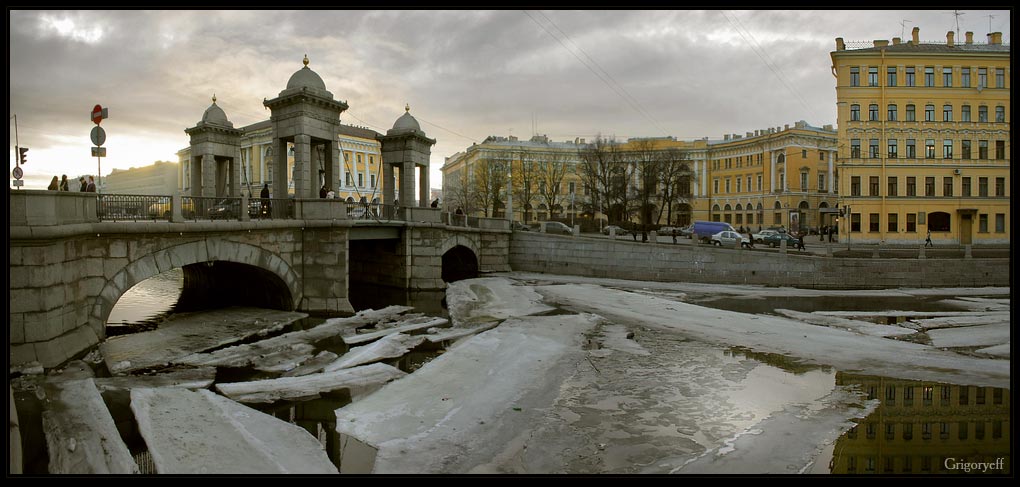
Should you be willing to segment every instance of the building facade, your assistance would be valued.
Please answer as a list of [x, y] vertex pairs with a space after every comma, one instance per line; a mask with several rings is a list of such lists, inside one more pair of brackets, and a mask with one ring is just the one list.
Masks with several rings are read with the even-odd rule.
[[961, 44], [950, 31], [943, 42], [919, 42], [919, 28], [914, 27], [911, 40], [877, 40], [867, 45], [849, 45], [837, 37], [835, 51], [831, 52], [832, 68], [836, 81], [838, 120], [838, 165], [844, 177], [840, 181], [840, 206], [850, 214], [841, 224], [841, 236], [860, 243], [923, 244], [929, 234], [935, 245], [1009, 244], [1010, 133], [1010, 47], [1001, 43], [1001, 33], [988, 34], [988, 43], [975, 43], [969, 31]]
[[[836, 223], [834, 210], [837, 202], [836, 131], [830, 126], [819, 128], [800, 121], [795, 124], [756, 130], [745, 135], [727, 134], [720, 139], [678, 140], [672, 137], [632, 138], [613, 146], [617, 159], [633, 166], [626, 174], [628, 190], [639, 195], [645, 184], [655, 184], [651, 222], [660, 225], [686, 225], [695, 220], [725, 221], [737, 227], [751, 228], [792, 225], [805, 232]], [[444, 202], [449, 212], [459, 208], [470, 214], [507, 217], [506, 211], [484, 209], [466, 193], [465, 187], [485, 187], [494, 179], [487, 168], [495, 163], [503, 171], [511, 164], [513, 219], [517, 221], [560, 219], [589, 214], [615, 224], [641, 222], [640, 205], [623, 220], [602, 206], [592, 207], [591, 188], [585, 187], [582, 152], [593, 150], [594, 144], [581, 139], [563, 142], [550, 142], [546, 136], [537, 136], [528, 141], [493, 136], [446, 159], [443, 169]], [[677, 156], [661, 156], [672, 151], [680, 155], [687, 168], [678, 185], [680, 189], [674, 197], [662, 199], [662, 178], [646, 177], [645, 171], [662, 169], [661, 161], [673, 161]], [[532, 196], [523, 195], [522, 165], [533, 160], [539, 166]], [[563, 163], [566, 169], [561, 179], [550, 180], [546, 167]], [[498, 185], [504, 202], [507, 185], [504, 178]], [[652, 160], [661, 162], [659, 166], [648, 164]]]
[[166, 195], [174, 193], [178, 188], [179, 163], [167, 161], [158, 161], [153, 164], [140, 167], [135, 167], [125, 170], [115, 169], [108, 175], [103, 178], [102, 191], [106, 193], [141, 195]]

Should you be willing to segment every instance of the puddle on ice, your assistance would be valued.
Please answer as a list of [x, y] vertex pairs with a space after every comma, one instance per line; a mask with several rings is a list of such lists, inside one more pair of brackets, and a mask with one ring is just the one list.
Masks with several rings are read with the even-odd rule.
[[787, 296], [768, 296], [767, 299], [760, 296], [734, 297], [720, 297], [688, 294], [687, 302], [713, 308], [755, 314], [775, 314], [774, 309], [789, 309], [797, 311], [810, 312], [822, 310], [831, 311], [864, 311], [887, 310], [930, 311], [963, 311], [963, 308], [944, 303], [945, 296], [891, 296], [887, 297], [875, 296], [862, 297], [818, 296], [793, 297]]

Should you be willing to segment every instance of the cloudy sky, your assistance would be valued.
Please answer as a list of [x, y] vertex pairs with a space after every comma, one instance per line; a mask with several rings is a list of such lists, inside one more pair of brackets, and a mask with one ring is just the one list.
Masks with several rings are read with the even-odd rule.
[[[49, 11], [12, 10], [9, 17], [10, 121], [10, 165], [13, 170], [16, 113], [20, 145], [29, 148], [25, 187], [43, 189], [53, 175], [96, 174], [98, 161], [90, 156], [91, 109], [96, 103], [109, 108], [110, 116], [102, 125], [107, 134], [108, 157], [102, 160], [102, 173], [176, 159], [176, 152], [189, 144], [184, 129], [196, 125], [214, 95], [236, 128], [269, 118], [262, 99], [277, 97], [306, 54], [334, 97], [350, 104], [341, 121], [385, 132], [402, 113], [406, 102], [428, 136], [437, 139], [431, 158], [432, 187], [440, 187], [443, 159], [490, 135], [528, 137], [537, 132], [558, 141], [602, 135], [624, 138], [672, 135], [680, 139], [711, 138], [804, 120], [813, 125], [835, 124], [835, 86], [829, 54], [839, 36], [849, 42], [910, 36], [911, 28], [919, 26], [921, 41], [945, 41], [946, 31], [956, 30], [957, 18], [950, 10], [900, 11], [570, 11], [562, 10], [438, 11]], [[974, 31], [976, 41], [985, 42], [987, 32], [1003, 32], [1003, 43], [1010, 43], [1010, 11], [961, 10], [959, 32]]]

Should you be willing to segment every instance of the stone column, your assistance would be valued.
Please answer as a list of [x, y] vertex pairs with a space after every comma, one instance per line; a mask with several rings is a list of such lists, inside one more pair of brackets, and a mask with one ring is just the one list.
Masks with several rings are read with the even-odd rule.
[[328, 144], [325, 152], [329, 158], [327, 166], [327, 175], [330, 186], [336, 193], [339, 198], [339, 189], [342, 183], [342, 177], [343, 173], [341, 169], [340, 154], [339, 144], [334, 136], [334, 140]]
[[707, 163], [708, 161], [704, 159], [700, 161], [701, 168], [700, 173], [701, 178], [700, 195], [698, 195], [702, 197], [706, 196], [707, 190]]
[[250, 182], [250, 176], [247, 172], [247, 168], [241, 168], [242, 163], [241, 152], [242, 148], [238, 147], [235, 150], [235, 154], [233, 159], [231, 162], [231, 179], [229, 196], [234, 197], [240, 196], [242, 185], [244, 181], [242, 178], [242, 172], [246, 175], [246, 179]]
[[383, 186], [383, 205], [392, 206], [395, 200], [395, 191], [394, 168], [393, 164], [383, 163], [383, 180], [381, 183]]
[[414, 185], [415, 166], [414, 161], [402, 161], [400, 169], [400, 206], [407, 207], [415, 206], [414, 193]]
[[776, 192], [776, 156], [774, 152], [770, 152], [770, 188], [772, 193]]
[[295, 198], [317, 198], [319, 186], [316, 185], [317, 179], [317, 172], [313, 178], [311, 167], [311, 137], [303, 134], [294, 136], [294, 149], [295, 154], [294, 171]]
[[274, 199], [288, 197], [288, 183], [289, 175], [287, 169], [288, 164], [287, 145], [286, 139], [274, 139], [273, 158], [273, 172], [272, 179], [273, 183], [272, 187], [271, 196]]
[[424, 208], [429, 208], [430, 200], [428, 165], [422, 165], [417, 167], [420, 171], [419, 178], [419, 202], [418, 206]]
[[211, 197], [216, 196], [216, 182], [217, 170], [215, 158], [212, 154], [203, 154], [201, 163], [202, 167], [201, 175], [202, 179], [201, 186], [201, 196]]
[[202, 196], [202, 162], [203, 158], [200, 156], [191, 156], [190, 171], [190, 196]]

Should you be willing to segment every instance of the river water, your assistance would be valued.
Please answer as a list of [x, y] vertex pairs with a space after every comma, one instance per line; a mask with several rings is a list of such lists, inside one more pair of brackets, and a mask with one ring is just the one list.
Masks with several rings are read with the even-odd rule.
[[[1010, 473], [1010, 389], [904, 380], [848, 374], [823, 367], [800, 367], [795, 359], [734, 349], [721, 352], [702, 345], [679, 343], [675, 347], [692, 348], [681, 356], [697, 357], [698, 353], [713, 355], [713, 360], [737, 363], [741, 360], [754, 360], [781, 376], [779, 380], [814, 388], [853, 387], [882, 402], [869, 417], [856, 419], [858, 426], [842, 436], [823, 453], [810, 473], [860, 474], [933, 474], [964, 473], [962, 469], [971, 463], [1005, 461], [1001, 468], [987, 472], [997, 474]], [[108, 334], [112, 335], [154, 328], [174, 310], [183, 282], [183, 271], [176, 269], [144, 281], [125, 293], [112, 311], [108, 321]], [[759, 300], [695, 296], [691, 301], [704, 306], [750, 313], [773, 313], [776, 308], [848, 310], [889, 309], [924, 311], [946, 310], [933, 299], [901, 298], [794, 298]], [[448, 316], [442, 292], [411, 293], [352, 282], [350, 293], [354, 309], [378, 308], [393, 304], [409, 305], [432, 316]], [[598, 466], [581, 456], [568, 467], [574, 473], [635, 473], [649, 471], [631, 468], [641, 452], [611, 449]], [[697, 450], [698, 446], [668, 443], [648, 458], [649, 462], [667, 452], [678, 453]], [[612, 423], [600, 419], [591, 425], [589, 434], [618, 434]], [[273, 413], [293, 421], [301, 405], [288, 404]], [[337, 402], [314, 409], [330, 411], [349, 402], [350, 398], [328, 398]], [[676, 430], [678, 424], [694, 419], [677, 410], [678, 418], [668, 422], [669, 429]], [[323, 419], [317, 435], [327, 445], [329, 419]], [[645, 344], [650, 349], [666, 346], [662, 336]], [[648, 407], [668, 407], [671, 402], [661, 399]], [[649, 370], [661, 370], [663, 364], [650, 363]], [[617, 372], [632, 371], [636, 365], [631, 363]], [[649, 360], [667, 360], [660, 354], [654, 354]], [[620, 383], [630, 383], [636, 380], [632, 377]], [[768, 395], [758, 393], [756, 401]]]

